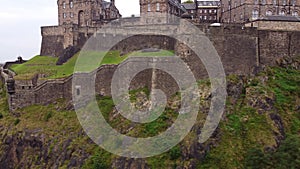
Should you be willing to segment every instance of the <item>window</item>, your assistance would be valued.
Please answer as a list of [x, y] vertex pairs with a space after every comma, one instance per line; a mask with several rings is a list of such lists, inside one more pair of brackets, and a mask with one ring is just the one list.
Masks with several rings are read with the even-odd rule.
[[66, 7], [66, 3], [64, 1], [63, 3], [63, 9], [67, 8]]
[[282, 0], [282, 4], [285, 5], [286, 5], [286, 0]]
[[72, 10], [73, 6], [73, 1], [70, 1], [70, 7]]
[[156, 11], [160, 11], [160, 3], [157, 3], [156, 6]]
[[298, 16], [298, 11], [295, 11], [291, 14], [294, 16]]
[[241, 2], [241, 6], [242, 5], [244, 4], [244, 0], [239, 1]]
[[263, 0], [261, 1], [263, 6], [264, 5], [266, 4], [266, 0]]
[[63, 13], [63, 18], [66, 18], [67, 17], [66, 13]]
[[152, 11], [151, 10], [151, 4], [149, 2], [148, 7], [148, 12]]
[[70, 17], [73, 18], [74, 16], [74, 15], [71, 11], [70, 13]]
[[207, 10], [204, 10], [204, 13], [207, 13]]
[[257, 5], [258, 4], [258, 0], [256, 0], [253, 2]]
[[296, 4], [296, 0], [292, 0], [292, 5], [295, 6]]
[[286, 13], [283, 9], [282, 11], [280, 11], [279, 15], [284, 16], [286, 15]]
[[207, 18], [207, 16], [204, 16], [204, 20], [208, 19]]
[[278, 0], [273, 0], [273, 5], [276, 5], [277, 1]]
[[237, 7], [237, 3], [235, 1], [234, 5], [235, 9]]
[[259, 13], [257, 9], [254, 9], [252, 12], [252, 18], [253, 20], [258, 19]]
[[81, 95], [81, 86], [75, 86], [76, 91], [76, 95], [79, 96]]
[[212, 10], [209, 10], [209, 13], [212, 13]]
[[266, 12], [266, 16], [271, 16], [273, 14], [271, 10], [267, 10]]

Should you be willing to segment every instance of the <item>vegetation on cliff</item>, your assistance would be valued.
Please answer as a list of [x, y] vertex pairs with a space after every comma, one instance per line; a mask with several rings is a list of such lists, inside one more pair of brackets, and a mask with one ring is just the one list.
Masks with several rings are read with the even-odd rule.
[[[3, 84], [1, 88], [0, 109], [2, 116], [0, 120], [0, 165], [6, 168], [40, 168], [44, 165], [47, 169], [52, 167], [69, 168], [178, 168], [283, 168], [297, 168], [300, 164], [300, 72], [299, 68], [300, 58], [296, 58], [297, 64], [284, 64], [281, 60], [278, 67], [267, 67], [255, 76], [244, 76], [232, 75], [228, 77], [228, 98], [224, 115], [218, 128], [210, 139], [203, 144], [199, 144], [197, 135], [199, 135], [208, 110], [211, 95], [208, 80], [199, 81], [199, 87], [201, 91], [201, 109], [199, 113], [197, 122], [188, 136], [178, 145], [167, 152], [157, 156], [145, 159], [133, 159], [123, 158], [110, 154], [93, 143], [84, 133], [77, 119], [76, 114], [65, 101], [60, 100], [49, 105], [34, 105], [17, 111], [13, 114], [9, 114]], [[98, 97], [98, 104], [106, 120], [121, 133], [133, 136], [145, 137], [155, 135], [164, 130], [171, 125], [176, 116], [176, 111], [180, 105], [178, 103], [179, 96], [175, 95], [169, 100], [167, 108], [160, 118], [151, 123], [143, 125], [132, 123], [116, 113], [112, 99], [108, 97]], [[136, 107], [142, 109], [146, 106], [149, 99], [149, 92], [146, 88], [130, 92], [130, 99]], [[142, 101], [144, 104], [134, 104]]]

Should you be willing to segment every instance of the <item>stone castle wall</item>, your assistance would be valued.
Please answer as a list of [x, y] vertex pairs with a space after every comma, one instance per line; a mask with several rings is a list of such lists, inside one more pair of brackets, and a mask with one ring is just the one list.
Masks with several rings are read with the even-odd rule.
[[[212, 42], [221, 58], [226, 74], [250, 74], [255, 67], [263, 65], [274, 65], [276, 60], [281, 57], [287, 56], [291, 56], [300, 54], [300, 49], [297, 47], [300, 42], [300, 31], [259, 30], [255, 28], [245, 28], [226, 25], [222, 27], [214, 27], [198, 26]], [[9, 98], [12, 109], [20, 108], [34, 104], [46, 104], [51, 103], [60, 98], [64, 98], [67, 100], [72, 100], [72, 76], [68, 78], [57, 80], [39, 81], [38, 76], [28, 81], [16, 81], [16, 93]], [[149, 47], [158, 47], [163, 49], [172, 50], [184, 60], [188, 64], [196, 79], [206, 78], [207, 74], [206, 70], [200, 59], [196, 56], [194, 52], [184, 44], [166, 36], [154, 35], [149, 36], [141, 35], [137, 35], [126, 39], [112, 48], [114, 50], [120, 50], [124, 53]], [[155, 72], [155, 78], [154, 83], [156, 87], [162, 89], [168, 97], [178, 91], [178, 86], [172, 77], [168, 74], [159, 70], [154, 71], [149, 69], [138, 74], [131, 83], [131, 89], [137, 89], [145, 86], [150, 88], [153, 84], [153, 72]], [[111, 92], [111, 79], [118, 65], [104, 65], [98, 69], [96, 78], [95, 89], [97, 94], [110, 96]], [[84, 33], [77, 33], [79, 40], [75, 43], [83, 45], [89, 35], [93, 30], [86, 29]], [[59, 34], [60, 29], [53, 27], [45, 28], [44, 35], [58, 38], [60, 35], [55, 36], [55, 33]], [[102, 37], [106, 40], [111, 39], [114, 35], [106, 31], [105, 36], [102, 31]], [[52, 42], [54, 46], [63, 44], [60, 43]], [[49, 50], [55, 49], [49, 43]], [[127, 60], [123, 65], [131, 60]]]

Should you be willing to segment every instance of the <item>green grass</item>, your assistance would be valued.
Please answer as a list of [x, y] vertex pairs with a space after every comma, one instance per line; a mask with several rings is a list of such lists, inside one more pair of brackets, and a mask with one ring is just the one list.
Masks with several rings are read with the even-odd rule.
[[[18, 65], [14, 65], [10, 67], [17, 75], [15, 78], [18, 80], [29, 80], [33, 78], [37, 74], [43, 74], [45, 79], [55, 79], [68, 77], [74, 73], [74, 71], [81, 72], [89, 72], [94, 70], [100, 66], [106, 64], [118, 64], [122, 62], [129, 57], [138, 56], [143, 56], [147, 57], [152, 56], [173, 56], [175, 52], [162, 50], [159, 52], [154, 52], [144, 53], [139, 51], [135, 52], [122, 56], [120, 56], [120, 51], [98, 52], [94, 51], [78, 53], [75, 55], [63, 65], [56, 65], [58, 58], [54, 57], [44, 56], [36, 56], [31, 59], [27, 62], [23, 64]], [[101, 64], [99, 64], [102, 58]]]
[[154, 56], [160, 57], [169, 56], [174, 56], [174, 51], [160, 50], [162, 51], [154, 52], [146, 52], [138, 51], [130, 53], [130, 56], [147, 56], [145, 57], [149, 56], [147, 57], [151, 56], [153, 57]]

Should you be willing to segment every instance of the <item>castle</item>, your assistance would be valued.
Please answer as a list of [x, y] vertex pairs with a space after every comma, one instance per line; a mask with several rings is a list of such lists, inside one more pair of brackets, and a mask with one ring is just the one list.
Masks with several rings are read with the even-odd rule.
[[[229, 24], [223, 23], [218, 26], [213, 26], [209, 24], [202, 24], [199, 17], [214, 20], [218, 17], [224, 17], [218, 11], [223, 8], [218, 8], [217, 12], [213, 11], [216, 6], [211, 5], [207, 2], [214, 2], [218, 7], [218, 1], [209, 0], [202, 6], [190, 4], [189, 6], [185, 5], [180, 5], [180, 0], [155, 0], [151, 1], [141, 0], [141, 15], [146, 15], [151, 12], [168, 13], [172, 13], [178, 16], [194, 16], [189, 18], [210, 40], [214, 45], [221, 59], [226, 74], [249, 74], [258, 68], [263, 65], [274, 65], [277, 59], [282, 57], [300, 55], [300, 23], [295, 16], [281, 16], [280, 19], [285, 19], [285, 21], [279, 20], [261, 20], [261, 18], [256, 20], [247, 21], [243, 24]], [[70, 47], [74, 46], [80, 49], [91, 36], [97, 31], [99, 36], [108, 41], [117, 34], [129, 34], [126, 31], [137, 26], [140, 28], [145, 28], [149, 25], [134, 25], [137, 23], [141, 24], [141, 17], [134, 17], [115, 20], [117, 31], [102, 26], [107, 22], [121, 17], [113, 1], [109, 2], [92, 0], [94, 1], [62, 1], [58, 0], [59, 15], [59, 26], [54, 26], [42, 27], [42, 38], [41, 55], [52, 56], [60, 56], [64, 51]], [[35, 75], [32, 79], [20, 80], [15, 80], [10, 78], [14, 73], [8, 70], [0, 69], [1, 79], [7, 83], [7, 89], [9, 94], [8, 99], [11, 111], [34, 104], [48, 104], [60, 98], [68, 100], [72, 100], [72, 76], [66, 78], [50, 80], [41, 79], [39, 74]], [[186, 45], [176, 40], [166, 36], [156, 35], [148, 35], [137, 34], [116, 45], [113, 49], [127, 52], [139, 50], [144, 48], [155, 47], [168, 50], [174, 50], [176, 54], [182, 58], [190, 67], [196, 79], [207, 77], [206, 71], [202, 63]], [[96, 93], [109, 96], [111, 91], [110, 85], [114, 72], [119, 65], [102, 65], [96, 72]], [[160, 72], [155, 71], [156, 83], [165, 92], [171, 94], [175, 92], [176, 87], [170, 77]], [[139, 88], [152, 82], [153, 72], [150, 70], [142, 72], [134, 78], [131, 88]], [[168, 25], [160, 28], [165, 29], [160, 31], [171, 32], [166, 28], [171, 27], [175, 30], [177, 25], [166, 23]], [[130, 62], [130, 59], [123, 62]], [[169, 81], [171, 84], [166, 85]], [[87, 79], [85, 83], [90, 81]], [[195, 22], [192, 20], [199, 20]]]
[[[300, 20], [298, 16], [300, 8], [300, 1], [294, 0], [195, 0], [188, 3], [182, 3], [181, 0], [140, 0], [140, 15], [146, 15], [149, 13], [163, 13], [170, 14], [187, 19], [196, 24], [209, 24], [218, 22], [222, 23], [237, 24], [241, 24], [247, 27], [260, 27], [264, 29], [299, 30], [300, 26]], [[113, 20], [121, 18], [121, 16], [115, 5], [115, 0], [109, 2], [102, 0], [58, 0], [58, 16], [59, 26], [49, 26], [41, 28], [42, 40], [41, 51], [40, 55], [50, 56], [54, 56], [58, 57], [63, 55], [64, 51], [69, 47], [75, 47], [79, 50], [83, 46], [89, 37], [90, 37], [105, 24]]]
[[104, 0], [57, 0], [58, 10], [58, 26], [49, 26], [41, 28], [42, 40], [41, 55], [50, 56], [60, 56], [65, 49], [71, 46], [75, 46], [82, 47], [84, 43], [88, 38], [92, 34], [98, 29], [105, 24], [113, 20], [120, 18], [121, 16], [118, 9], [116, 8], [114, 0], [108, 2]]

